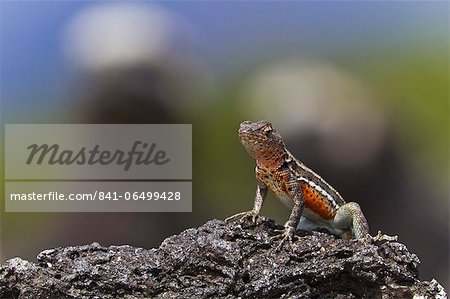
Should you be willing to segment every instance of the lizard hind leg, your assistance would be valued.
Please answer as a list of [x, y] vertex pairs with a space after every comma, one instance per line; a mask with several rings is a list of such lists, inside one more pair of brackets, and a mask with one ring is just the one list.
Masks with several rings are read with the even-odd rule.
[[335, 228], [344, 230], [344, 233], [340, 236], [344, 239], [354, 238], [358, 239], [365, 238], [369, 232], [369, 230], [366, 218], [364, 216], [360, 207], [357, 203], [353, 202], [349, 202], [341, 206], [338, 210], [334, 218], [334, 224]]

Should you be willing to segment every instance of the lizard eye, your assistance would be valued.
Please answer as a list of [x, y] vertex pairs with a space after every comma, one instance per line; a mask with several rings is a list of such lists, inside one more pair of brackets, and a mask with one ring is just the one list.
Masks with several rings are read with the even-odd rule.
[[272, 131], [272, 127], [269, 125], [265, 125], [263, 128], [263, 130], [265, 133], [268, 132]]
[[263, 131], [264, 132], [266, 136], [270, 134], [272, 132], [272, 128], [268, 127], [265, 127]]

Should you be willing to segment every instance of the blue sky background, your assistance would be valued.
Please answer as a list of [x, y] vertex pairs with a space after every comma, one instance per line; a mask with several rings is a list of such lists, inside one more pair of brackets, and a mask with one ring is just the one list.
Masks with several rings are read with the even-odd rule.
[[[281, 55], [300, 51], [318, 56], [354, 55], [363, 53], [370, 54], [386, 47], [401, 46], [412, 41], [421, 41], [425, 45], [448, 34], [448, 2], [299, 2], [219, 2], [215, 3], [203, 2], [180, 2], [170, 1], [153, 3], [179, 14], [193, 24], [199, 35], [199, 48], [218, 74], [238, 68], [244, 58], [249, 60], [277, 53]], [[1, 7], [1, 69], [2, 97], [7, 105], [19, 97], [24, 97], [31, 91], [46, 95], [58, 90], [57, 86], [63, 86], [68, 78], [61, 76], [65, 71], [61, 48], [61, 31], [71, 17], [84, 7], [98, 3], [80, 2], [22, 2], [2, 2]], [[51, 102], [52, 95], [46, 99]]]

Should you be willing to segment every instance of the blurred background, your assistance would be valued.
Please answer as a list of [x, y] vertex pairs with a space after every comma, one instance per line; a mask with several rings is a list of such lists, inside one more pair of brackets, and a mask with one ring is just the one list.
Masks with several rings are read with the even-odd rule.
[[[231, 214], [251, 208], [255, 190], [254, 163], [239, 143], [236, 132], [241, 121], [265, 119], [271, 121], [284, 138], [290, 151], [334, 186], [347, 201], [357, 201], [363, 208], [374, 236], [378, 230], [395, 235], [421, 258], [421, 279], [435, 278], [448, 289], [449, 275], [449, 153], [448, 104], [449, 82], [449, 11], [447, 2], [218, 2], [131, 2], [1, 2], [1, 93], [2, 123], [193, 123], [193, 213], [4, 213], [2, 200], [1, 225], [1, 262], [18, 255], [33, 261], [40, 251], [53, 247], [86, 244], [96, 241], [105, 246], [127, 244], [148, 248], [158, 246], [164, 238], [214, 218], [223, 219]], [[284, 224], [290, 212], [270, 194], [261, 213]]]

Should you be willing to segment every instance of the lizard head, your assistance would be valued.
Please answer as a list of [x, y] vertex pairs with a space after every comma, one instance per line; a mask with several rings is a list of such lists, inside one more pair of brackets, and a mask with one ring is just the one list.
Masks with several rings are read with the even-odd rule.
[[262, 120], [257, 122], [247, 121], [242, 122], [238, 131], [239, 137], [241, 142], [249, 154], [260, 164], [272, 165], [280, 161], [286, 153], [284, 144], [282, 138], [278, 132], [273, 128], [271, 123], [267, 121]]

